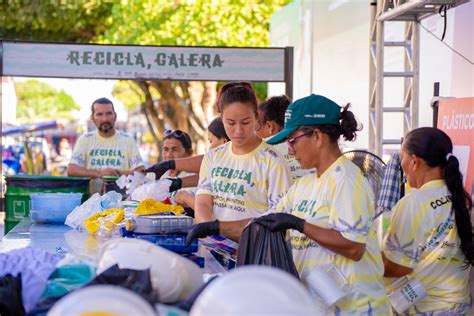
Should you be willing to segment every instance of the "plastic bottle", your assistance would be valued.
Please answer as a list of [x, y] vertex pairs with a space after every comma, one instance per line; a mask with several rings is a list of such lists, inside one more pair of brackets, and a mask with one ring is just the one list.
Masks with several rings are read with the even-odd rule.
[[121, 194], [116, 192], [117, 191], [110, 191], [106, 193], [100, 198], [100, 206], [101, 210], [105, 210], [115, 208], [121, 207], [122, 194], [121, 196]]

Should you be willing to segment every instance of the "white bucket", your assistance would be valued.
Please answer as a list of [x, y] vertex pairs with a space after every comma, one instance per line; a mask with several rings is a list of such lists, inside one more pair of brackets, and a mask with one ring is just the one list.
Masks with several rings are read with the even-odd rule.
[[305, 279], [311, 291], [315, 294], [320, 298], [321, 298], [328, 308], [332, 306], [342, 299], [346, 296], [346, 294], [343, 288], [345, 281], [344, 277], [339, 273], [341, 272], [334, 270], [338, 268], [334, 267], [327, 269], [323, 267], [314, 267], [310, 272], [306, 274]]

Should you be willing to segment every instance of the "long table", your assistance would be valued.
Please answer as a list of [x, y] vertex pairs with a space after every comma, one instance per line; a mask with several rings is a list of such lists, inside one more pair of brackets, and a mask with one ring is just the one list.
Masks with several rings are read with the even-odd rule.
[[[29, 246], [30, 247], [39, 248], [51, 253], [70, 253], [78, 257], [94, 261], [99, 253], [100, 246], [105, 242], [87, 234], [87, 231], [81, 231], [73, 229], [65, 225], [49, 224], [40, 224], [32, 222], [30, 219], [23, 219], [20, 223], [4, 236], [0, 245], [0, 252], [7, 252], [11, 250]], [[205, 258], [205, 266], [202, 273], [209, 274], [216, 274], [225, 272], [224, 268], [214, 258], [205, 247], [199, 245], [199, 252], [196, 254]]]

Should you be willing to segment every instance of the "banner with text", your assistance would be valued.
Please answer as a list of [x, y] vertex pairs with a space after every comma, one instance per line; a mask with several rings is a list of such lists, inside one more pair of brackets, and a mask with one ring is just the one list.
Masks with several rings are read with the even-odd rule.
[[460, 163], [460, 168], [464, 178], [464, 184], [467, 191], [474, 196], [474, 97], [468, 98], [444, 99], [439, 100], [439, 109], [437, 126], [448, 134], [452, 141], [454, 146], [453, 153], [458, 159]]
[[76, 78], [125, 79], [197, 80], [222, 81], [244, 80], [249, 81], [285, 81], [285, 48], [233, 48], [134, 46], [94, 45], [85, 45], [54, 43], [10, 42], [3, 41], [2, 76], [9, 76], [54, 77]]

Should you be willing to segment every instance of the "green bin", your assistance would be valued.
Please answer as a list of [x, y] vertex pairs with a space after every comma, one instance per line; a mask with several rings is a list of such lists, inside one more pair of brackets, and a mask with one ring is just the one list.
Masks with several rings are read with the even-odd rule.
[[30, 193], [83, 193], [82, 202], [86, 201], [89, 196], [89, 184], [90, 178], [78, 177], [43, 176], [26, 176], [6, 176], [6, 183], [5, 206], [6, 213], [5, 220], [5, 234], [23, 219], [28, 217], [31, 204], [30, 197]]

